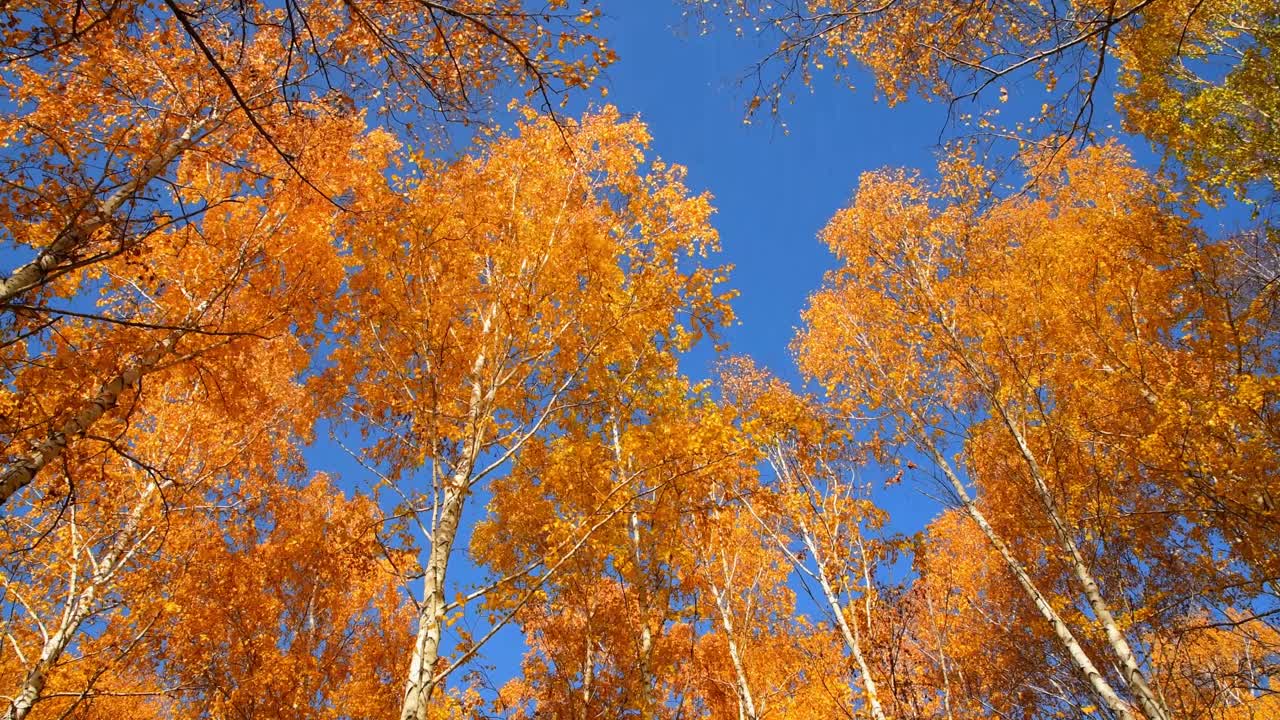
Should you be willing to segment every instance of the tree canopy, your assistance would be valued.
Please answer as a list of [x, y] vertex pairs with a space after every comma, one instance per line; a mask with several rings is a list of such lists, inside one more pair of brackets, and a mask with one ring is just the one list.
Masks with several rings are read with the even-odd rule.
[[558, 0], [209, 0], [0, 2], [0, 445], [0, 717], [399, 720], [737, 718], [1253, 720], [1280, 716], [1280, 238], [1277, 228], [1280, 5], [1272, 0], [995, 1], [793, 0], [670, 3], [719, 47], [747, 47], [742, 113], [784, 118], [797, 85], [821, 94], [824, 73], [895, 106], [938, 100], [935, 164], [867, 171], [818, 235], [833, 259], [794, 327], [793, 367], [768, 367], [733, 345], [739, 297], [770, 298], [771, 287], [735, 286], [711, 194], [659, 153], [638, 108], [591, 105], [613, 85], [609, 4]]

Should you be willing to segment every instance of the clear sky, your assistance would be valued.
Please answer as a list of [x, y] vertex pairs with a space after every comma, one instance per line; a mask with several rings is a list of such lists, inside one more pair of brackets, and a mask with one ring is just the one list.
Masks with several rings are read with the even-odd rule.
[[[874, 100], [872, 83], [867, 77], [852, 91], [819, 74], [813, 92], [797, 85], [793, 103], [781, 110], [786, 132], [766, 114], [744, 125], [744, 110], [752, 92], [751, 66], [769, 50], [751, 38], [739, 39], [726, 29], [699, 37], [695, 19], [682, 17], [679, 2], [627, 0], [609, 6], [600, 28], [620, 57], [599, 83], [608, 87], [608, 102], [646, 122], [653, 137], [652, 151], [666, 161], [686, 166], [690, 188], [711, 192], [717, 212], [714, 223], [720, 234], [723, 261], [734, 265], [729, 284], [741, 293], [733, 305], [739, 321], [727, 334], [728, 353], [748, 355], [783, 378], [799, 382], [789, 347], [809, 295], [817, 290], [835, 260], [816, 236], [832, 215], [850, 201], [861, 173], [890, 166], [931, 170], [947, 112], [946, 104], [915, 101], [892, 108]], [[937, 510], [937, 505], [920, 494], [919, 490], [934, 491], [931, 479], [922, 476], [876, 498], [893, 516], [895, 528], [909, 532], [919, 529]], [[686, 372], [695, 377], [707, 377], [715, 357], [705, 347], [684, 362]]]
[[655, 154], [688, 168], [691, 187], [713, 193], [725, 261], [735, 264], [730, 283], [743, 294], [734, 306], [742, 323], [728, 334], [732, 352], [749, 355], [775, 372], [790, 377], [792, 363], [787, 349], [808, 294], [816, 290], [832, 259], [815, 235], [833, 213], [850, 199], [860, 173], [888, 165], [929, 166], [946, 111], [942, 105], [923, 105], [890, 109], [872, 101], [871, 88], [851, 93], [822, 77], [816, 94], [797, 87], [796, 104], [783, 109], [789, 135], [766, 115], [745, 126], [744, 111], [752, 85], [739, 83], [765, 48], [724, 31], [700, 37], [694, 22], [681, 17], [679, 3], [630, 1], [611, 5], [601, 29], [621, 58], [601, 81], [609, 88], [608, 101], [625, 113], [635, 113], [650, 126]]

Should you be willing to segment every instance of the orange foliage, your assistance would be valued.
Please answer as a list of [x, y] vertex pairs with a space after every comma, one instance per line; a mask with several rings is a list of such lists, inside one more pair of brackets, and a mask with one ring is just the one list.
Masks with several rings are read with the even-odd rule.
[[[1269, 293], [1250, 295], [1240, 256], [1233, 246], [1209, 243], [1176, 214], [1176, 203], [1113, 146], [1062, 159], [1034, 193], [992, 203], [973, 190], [973, 169], [962, 162], [944, 168], [937, 187], [898, 172], [867, 176], [852, 207], [835, 217], [823, 235], [844, 263], [806, 313], [809, 326], [799, 341], [802, 363], [860, 414], [888, 413], [881, 430], [896, 443], [918, 447], [946, 464], [940, 445], [953, 432], [963, 441], [957, 463], [978, 490], [977, 506], [1057, 603], [1068, 625], [1078, 626], [1089, 654], [1130, 652], [1123, 647], [1177, 622], [1191, 608], [1206, 609], [1266, 596], [1277, 541], [1275, 424]], [[1165, 671], [1150, 663], [1146, 673], [1158, 677]], [[1087, 597], [1089, 613], [1073, 606]]]
[[[796, 359], [827, 397], [801, 393], [745, 358], [728, 359], [714, 382], [686, 378], [683, 355], [733, 322], [709, 196], [689, 190], [683, 168], [651, 158], [646, 126], [610, 107], [565, 120], [553, 107], [561, 92], [586, 88], [615, 58], [597, 33], [598, 7], [566, 0], [284, 0], [17, 0], [0, 4], [0, 231], [12, 265], [0, 279], [0, 704], [4, 718], [222, 718], [458, 720], [480, 718], [736, 718], [1239, 720], [1280, 716], [1276, 578], [1280, 570], [1280, 437], [1274, 236], [1213, 241], [1194, 223], [1194, 203], [1275, 186], [1276, 4], [1273, 0], [1048, 3], [905, 1], [730, 2], [724, 11], [779, 41], [759, 70], [775, 109], [789, 74], [864, 64], [887, 99], [1012, 97], [1004, 80], [1028, 76], [1047, 99], [1033, 119], [960, 118], [988, 134], [1015, 133], [1029, 181], [1022, 193], [995, 198], [997, 171], [957, 152], [936, 173], [872, 172], [821, 234], [839, 262], [806, 310]], [[1179, 165], [1181, 187], [1141, 169], [1114, 143], [1077, 151], [1104, 64], [1119, 60], [1122, 112]], [[891, 534], [888, 514], [872, 500], [871, 474], [920, 462], [942, 480], [954, 503], [911, 539]], [[510, 90], [531, 101], [511, 131], [481, 127], [468, 147], [444, 160], [445, 122], [480, 120]], [[478, 659], [504, 627], [526, 643], [518, 677], [490, 681]], [[353, 477], [332, 480], [306, 462], [318, 426], [360, 466]], [[450, 564], [460, 543], [489, 582], [462, 589]]]

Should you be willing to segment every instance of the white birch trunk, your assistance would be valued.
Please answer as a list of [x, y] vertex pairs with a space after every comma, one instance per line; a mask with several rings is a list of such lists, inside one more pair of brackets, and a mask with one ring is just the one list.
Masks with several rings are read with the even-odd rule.
[[594, 683], [594, 667], [595, 663], [594, 646], [594, 639], [590, 636], [588, 627], [588, 636], [585, 641], [585, 649], [583, 665], [583, 680], [581, 690], [581, 696], [583, 703], [583, 719], [589, 717]]
[[107, 551], [97, 562], [96, 568], [87, 585], [70, 599], [61, 616], [58, 629], [46, 638], [37, 661], [29, 668], [18, 691], [13, 697], [2, 720], [25, 720], [42, 697], [48, 677], [83, 624], [95, 611], [99, 593], [109, 584], [123, 564], [148, 534], [140, 540], [135, 537], [151, 496], [158, 490], [155, 484], [148, 486], [130, 513], [125, 525]]
[[424, 599], [419, 611], [418, 622], [419, 626], [411, 660], [400, 720], [426, 720], [428, 704], [436, 685], [435, 668], [439, 655], [446, 606], [445, 583], [449, 557], [456, 537], [467, 490], [468, 475], [454, 476], [445, 492], [439, 520], [432, 533], [430, 553], [424, 576]]
[[[739, 716], [744, 720], [758, 720], [757, 709], [736, 639], [734, 625], [726, 591], [723, 591], [712, 581], [709, 586], [722, 625], [724, 629], [731, 661], [735, 674], [735, 684], [740, 706]], [[726, 587], [728, 584], [728, 571], [723, 557], [721, 557], [721, 564], [726, 577]]]
[[[637, 671], [639, 678], [640, 695], [638, 708], [641, 720], [647, 720], [654, 716], [654, 687], [652, 667], [653, 633], [649, 625], [650, 597], [643, 582], [636, 585], [637, 600], [641, 625], [639, 642]], [[638, 512], [633, 509], [628, 515], [628, 533], [635, 565], [638, 570], [644, 567], [642, 549], [640, 541], [640, 524]], [[614, 418], [612, 424], [612, 437], [615, 465], [620, 476], [625, 473], [626, 461], [623, 455], [618, 420]]]
[[943, 684], [942, 692], [944, 709], [948, 720], [954, 720], [951, 698], [951, 682], [949, 664], [946, 652], [946, 644], [942, 630], [938, 627], [937, 614], [933, 606], [931, 597], [926, 593], [926, 610], [929, 615], [929, 622], [932, 627], [938, 655], [938, 663], [942, 674]]
[[1081, 586], [1096, 620], [1104, 630], [1108, 645], [1117, 659], [1122, 673], [1146, 715], [1152, 720], [1170, 720], [1169, 712], [1150, 686], [1138, 664], [1136, 656], [1114, 616], [1069, 529], [1063, 519], [1042, 472], [1024, 436], [1003, 408], [998, 411], [1006, 427], [1013, 437], [1026, 464], [1034, 486], [1061, 546], [1067, 551], [1074, 575]]
[[1085, 678], [1096, 695], [1120, 720], [1136, 720], [1130, 705], [1122, 699], [1098, 669], [1069, 627], [1053, 607], [1009, 547], [986, 519], [949, 463], [925, 433], [921, 437], [924, 448], [942, 471], [967, 513], [1001, 556], [1008, 568], [1033, 604], [1049, 624], [1055, 635], [1066, 651], [1072, 663]]
[[[642, 720], [647, 720], [654, 716], [654, 687], [652, 667], [653, 635], [649, 625], [650, 597], [643, 583], [639, 583], [636, 587], [639, 607], [639, 616], [641, 624], [638, 665], [640, 696], [639, 709]], [[636, 568], [643, 568], [640, 542], [638, 513], [632, 511], [629, 517], [630, 535]]]
[[[958, 335], [953, 324], [944, 320], [941, 325], [952, 341], [956, 354], [971, 376], [985, 390], [993, 409], [1013, 438], [1026, 465], [1036, 491], [1050, 521], [1059, 544], [1067, 552], [1073, 573], [1081, 585], [1096, 620], [1103, 628], [1108, 645], [1119, 664], [1122, 674], [1146, 716], [1152, 720], [1170, 720], [1169, 712], [1153, 691], [1137, 663], [1136, 656], [1114, 617], [1068, 528], [1062, 518], [1044, 475], [1025, 437], [1001, 401], [995, 384], [965, 350], [966, 346]], [[917, 281], [928, 297], [927, 285], [917, 270]]]
[[0, 475], [0, 506], [21, 489], [31, 483], [42, 469], [62, 454], [71, 439], [85, 433], [107, 412], [117, 406], [124, 391], [133, 387], [172, 350], [182, 335], [182, 331], [177, 331], [128, 366], [119, 374], [102, 387], [98, 393], [73, 417], [39, 443], [26, 455], [10, 463]]
[[163, 173], [172, 162], [197, 141], [199, 133], [211, 120], [204, 120], [185, 129], [179, 137], [161, 147], [157, 154], [146, 162], [137, 175], [111, 193], [95, 208], [91, 216], [80, 222], [74, 221], [49, 244], [40, 251], [35, 259], [17, 268], [6, 278], [0, 279], [0, 304], [7, 303], [23, 293], [42, 284], [85, 243], [90, 239], [95, 232], [109, 223], [114, 213]]
[[800, 523], [803, 542], [813, 557], [821, 590], [835, 619], [842, 636], [858, 667], [866, 700], [872, 716], [876, 720], [887, 720], [879, 696], [878, 688], [861, 648], [859, 630], [850, 626], [831, 583], [825, 565], [814, 538], [804, 522]]
[[[488, 358], [481, 350], [472, 364], [471, 393], [468, 410], [468, 426], [471, 434], [455, 472], [451, 475], [445, 488], [437, 522], [431, 532], [431, 548], [423, 579], [424, 597], [418, 613], [418, 629], [411, 658], [400, 716], [401, 720], [426, 720], [429, 702], [439, 680], [436, 671], [447, 608], [445, 587], [449, 558], [458, 533], [462, 512], [483, 443], [482, 416], [487, 394], [482, 390], [480, 377]], [[491, 306], [481, 317], [483, 336], [489, 335], [495, 306]]]

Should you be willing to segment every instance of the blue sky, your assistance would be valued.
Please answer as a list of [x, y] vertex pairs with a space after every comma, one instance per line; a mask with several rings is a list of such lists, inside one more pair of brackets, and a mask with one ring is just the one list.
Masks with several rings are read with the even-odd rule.
[[[745, 126], [744, 110], [751, 86], [737, 83], [765, 49], [748, 40], [736, 40], [729, 31], [698, 37], [693, 21], [682, 18], [676, 2], [630, 3], [614, 5], [602, 21], [602, 31], [621, 57], [601, 81], [609, 87], [608, 102], [645, 120], [653, 136], [653, 151], [665, 160], [687, 166], [691, 188], [712, 192], [725, 261], [735, 264], [730, 283], [742, 292], [735, 306], [741, 323], [727, 335], [733, 353], [747, 354], [779, 374], [790, 376], [792, 364], [787, 350], [807, 295], [817, 288], [832, 259], [815, 237], [828, 218], [851, 197], [859, 173], [888, 165], [929, 166], [945, 112], [941, 105], [924, 105], [891, 109], [873, 102], [871, 90], [851, 93], [831, 83], [821, 83], [813, 95], [799, 87], [795, 104], [784, 109], [788, 135], [766, 115]], [[706, 368], [687, 367], [693, 375]]]
[[[676, 2], [625, 2], [609, 7], [600, 28], [620, 57], [600, 81], [609, 88], [607, 99], [624, 113], [638, 115], [650, 128], [653, 152], [665, 160], [686, 166], [690, 188], [712, 193], [722, 248], [720, 260], [734, 265], [729, 284], [741, 293], [733, 305], [739, 322], [727, 332], [728, 353], [748, 355], [783, 378], [799, 382], [789, 348], [809, 295], [817, 290], [835, 260], [816, 236], [832, 215], [850, 201], [861, 173], [889, 166], [931, 169], [947, 112], [945, 104], [914, 101], [892, 108], [873, 100], [872, 82], [865, 75], [853, 93], [819, 74], [813, 92], [795, 86], [793, 103], [781, 109], [787, 133], [766, 114], [745, 125], [744, 110], [754, 84], [739, 82], [767, 49], [751, 39], [739, 39], [726, 30], [699, 37], [695, 20], [683, 17]], [[920, 487], [909, 481], [876, 499], [893, 515], [895, 528], [908, 532], [919, 529], [938, 509], [917, 490], [934, 490], [927, 476]], [[705, 347], [685, 360], [685, 371], [696, 378], [708, 375], [715, 358]]]

